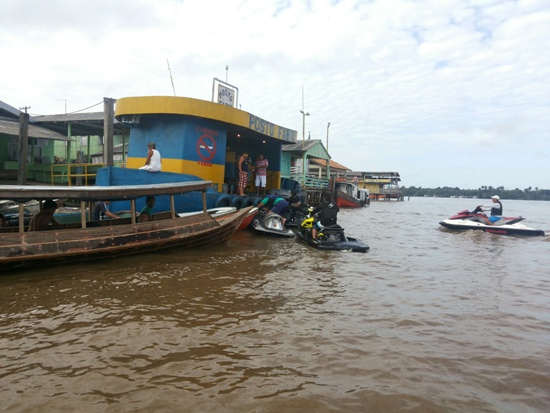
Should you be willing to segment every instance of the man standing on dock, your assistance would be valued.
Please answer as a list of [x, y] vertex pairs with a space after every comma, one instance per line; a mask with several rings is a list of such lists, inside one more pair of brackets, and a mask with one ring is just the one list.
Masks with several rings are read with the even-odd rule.
[[259, 154], [255, 166], [255, 172], [256, 176], [255, 181], [255, 185], [257, 188], [257, 196], [261, 195], [260, 194], [260, 189], [263, 188], [263, 195], [266, 195], [266, 188], [267, 170], [269, 163], [267, 159], [265, 159], [263, 154]]
[[239, 196], [246, 196], [244, 190], [248, 184], [248, 159], [249, 153], [245, 151], [240, 157], [238, 162], [239, 178], [238, 182]]

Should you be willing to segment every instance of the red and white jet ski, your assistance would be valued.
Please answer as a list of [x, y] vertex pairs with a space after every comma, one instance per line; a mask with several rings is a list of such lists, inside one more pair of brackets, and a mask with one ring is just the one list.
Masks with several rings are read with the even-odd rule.
[[481, 208], [477, 207], [474, 211], [463, 210], [447, 219], [438, 223], [444, 227], [453, 230], [481, 230], [485, 232], [497, 234], [508, 235], [537, 236], [545, 236], [544, 231], [535, 229], [527, 226], [520, 222], [526, 219], [520, 216], [516, 217], [489, 217], [483, 212]]

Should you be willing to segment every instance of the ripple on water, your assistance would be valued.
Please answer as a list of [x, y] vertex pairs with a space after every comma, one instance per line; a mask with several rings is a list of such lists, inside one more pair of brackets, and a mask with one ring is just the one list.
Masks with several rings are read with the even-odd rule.
[[[312, 411], [319, 412], [547, 412], [550, 408], [550, 350], [550, 282], [546, 274], [550, 264], [547, 237], [536, 240], [479, 233], [454, 233], [438, 228], [437, 221], [467, 206], [468, 200], [413, 199], [399, 203], [372, 203], [369, 208], [341, 212], [339, 221], [349, 234], [365, 241], [371, 248], [366, 254], [318, 251], [292, 239], [279, 240], [242, 232], [224, 246], [155, 254], [60, 269], [45, 269], [0, 279], [0, 346], [0, 409], [12, 412], [54, 411], [121, 412], [177, 411], [272, 412]], [[518, 203], [535, 221], [546, 222], [544, 208], [539, 211], [531, 205]], [[506, 208], [517, 208], [510, 200]]]

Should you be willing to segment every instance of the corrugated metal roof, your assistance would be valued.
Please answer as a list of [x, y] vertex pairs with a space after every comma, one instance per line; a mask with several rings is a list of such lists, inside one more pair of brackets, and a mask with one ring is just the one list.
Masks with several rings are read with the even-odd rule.
[[282, 151], [285, 152], [298, 152], [307, 151], [311, 148], [320, 143], [322, 143], [321, 140], [317, 139], [312, 139], [314, 140], [310, 140], [300, 141], [294, 144], [282, 145]]
[[[29, 124], [28, 132], [28, 136], [34, 138], [48, 139], [53, 140], [68, 141], [72, 140], [65, 136], [58, 133], [49, 129], [39, 126]], [[19, 122], [5, 119], [0, 119], [0, 134], [2, 134], [19, 137]]]
[[[67, 134], [69, 123], [71, 126], [71, 136], [103, 136], [104, 120], [104, 112], [84, 112], [82, 113], [74, 113], [54, 115], [33, 116], [32, 120], [35, 124], [39, 124], [63, 134]], [[129, 127], [123, 123], [118, 122], [115, 117], [113, 124], [114, 134], [127, 134], [129, 131]]]
[[[332, 160], [331, 159], [329, 165], [331, 169], [333, 169], [346, 170], [351, 171], [351, 169], [344, 166]], [[326, 160], [324, 159], [316, 158], [312, 158], [311, 157], [310, 162], [326, 167]]]

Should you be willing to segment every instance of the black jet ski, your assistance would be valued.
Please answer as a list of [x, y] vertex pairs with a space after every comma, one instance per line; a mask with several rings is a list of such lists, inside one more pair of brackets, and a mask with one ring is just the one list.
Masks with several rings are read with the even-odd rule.
[[306, 203], [297, 208], [290, 208], [290, 212], [288, 214], [288, 218], [285, 223], [286, 228], [295, 228], [299, 227], [304, 220], [308, 217], [308, 213], [309, 207]]
[[456, 230], [481, 230], [485, 232], [496, 234], [507, 235], [538, 236], [545, 236], [544, 231], [532, 228], [525, 225], [521, 222], [526, 219], [520, 216], [516, 217], [506, 217], [494, 216], [488, 217], [479, 206], [472, 211], [464, 210], [449, 218], [438, 223], [447, 229]]
[[290, 229], [286, 228], [283, 223], [283, 219], [280, 215], [273, 213], [260, 210], [251, 223], [250, 226], [256, 233], [264, 235], [270, 235], [284, 237], [295, 237], [294, 232]]
[[326, 226], [323, 230], [319, 231], [316, 239], [313, 239], [311, 231], [314, 221], [314, 217], [307, 217], [296, 230], [296, 234], [297, 238], [319, 249], [326, 250], [334, 250], [358, 252], [366, 252], [369, 248], [369, 246], [360, 240], [346, 236], [344, 230], [341, 226], [337, 225]]

